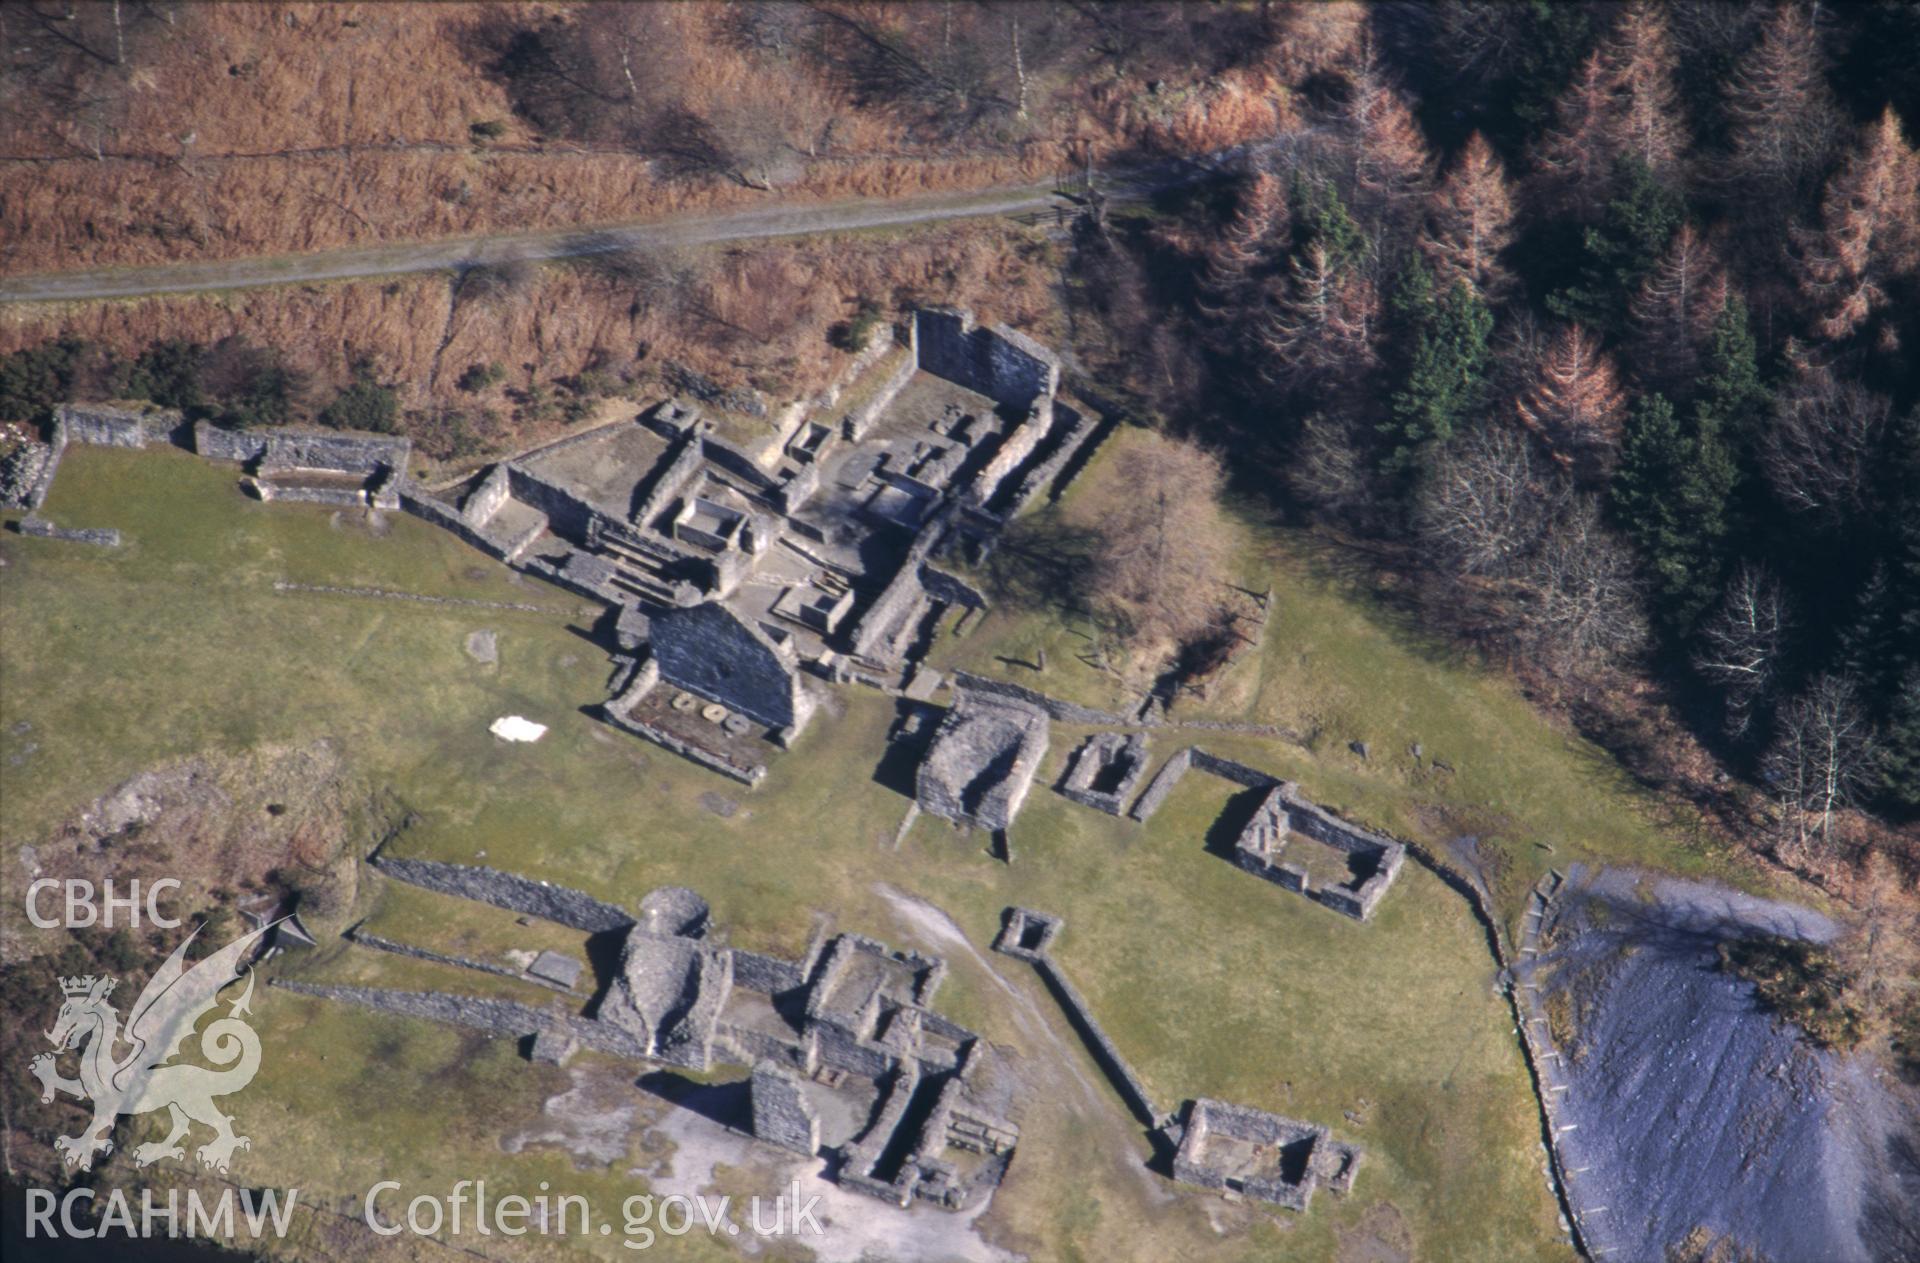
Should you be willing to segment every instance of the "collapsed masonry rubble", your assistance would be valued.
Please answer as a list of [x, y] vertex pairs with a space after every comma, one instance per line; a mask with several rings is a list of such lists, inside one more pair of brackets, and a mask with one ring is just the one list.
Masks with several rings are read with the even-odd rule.
[[1127, 1103], [1172, 1154], [1171, 1167], [1175, 1180], [1252, 1198], [1304, 1212], [1318, 1187], [1343, 1195], [1350, 1191], [1362, 1157], [1360, 1149], [1333, 1139], [1327, 1128], [1254, 1109], [1205, 1098], [1188, 1099], [1177, 1112], [1163, 1114], [1155, 1107], [1144, 1087], [1050, 952], [1064, 925], [1062, 918], [1026, 908], [1008, 907], [995, 950], [1032, 963]]
[[752, 1135], [795, 1152], [829, 1157], [838, 1183], [903, 1207], [918, 1199], [952, 1211], [972, 1207], [999, 1185], [1012, 1156], [1020, 1131], [1010, 1117], [1014, 1078], [981, 1037], [932, 1011], [933, 998], [946, 972], [945, 961], [848, 933], [815, 935], [802, 959], [792, 960], [727, 946], [711, 934], [709, 909], [698, 893], [674, 886], [652, 891], [633, 917], [583, 893], [486, 868], [387, 859], [380, 871], [435, 890], [581, 925], [624, 932], [617, 972], [590, 1017], [498, 999], [280, 980], [275, 984], [298, 992], [530, 1041], [530, 1057], [545, 1064], [563, 1065], [582, 1048], [706, 1074], [719, 1065], [748, 1066]]

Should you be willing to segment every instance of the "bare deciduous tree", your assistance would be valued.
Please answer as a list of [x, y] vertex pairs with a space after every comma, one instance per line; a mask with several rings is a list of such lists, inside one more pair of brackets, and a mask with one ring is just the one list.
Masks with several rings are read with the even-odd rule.
[[1777, 580], [1758, 566], [1743, 565], [1735, 574], [1719, 607], [1702, 623], [1693, 660], [1695, 671], [1722, 690], [1724, 701], [1724, 731], [1737, 741], [1749, 732], [1759, 708], [1773, 695], [1789, 623], [1785, 596]]
[[1763, 761], [1763, 774], [1781, 801], [1789, 834], [1800, 848], [1817, 838], [1822, 849], [1831, 847], [1834, 815], [1852, 803], [1866, 781], [1871, 762], [1870, 728], [1851, 680], [1829, 674], [1817, 677], [1804, 692], [1782, 708], [1774, 741]]
[[1496, 421], [1476, 426], [1442, 451], [1422, 489], [1415, 522], [1423, 542], [1451, 569], [1460, 573], [1491, 576], [1510, 575], [1539, 544], [1550, 523], [1567, 508], [1572, 489], [1565, 477], [1537, 454], [1535, 440], [1514, 426]]
[[1627, 547], [1604, 527], [1598, 508], [1589, 498], [1576, 498], [1549, 526], [1540, 545], [1527, 559], [1520, 575], [1529, 592], [1520, 630], [1523, 640], [1538, 660], [1564, 668], [1579, 668], [1622, 659], [1641, 649], [1647, 633], [1635, 560]]
[[1804, 364], [1794, 383], [1778, 396], [1774, 418], [1761, 443], [1761, 462], [1768, 482], [1781, 502], [1794, 512], [1807, 514], [1824, 527], [1838, 526], [1863, 507], [1866, 501], [1875, 457], [1891, 415], [1891, 401], [1854, 381], [1841, 381], [1828, 367]]
[[1225, 591], [1228, 530], [1217, 501], [1225, 476], [1217, 458], [1203, 449], [1158, 436], [1120, 450], [1108, 475], [1114, 494], [1098, 497], [1103, 502], [1086, 525], [1096, 537], [1086, 577], [1088, 607], [1099, 611], [1122, 642], [1141, 647], [1183, 647], [1220, 626]]

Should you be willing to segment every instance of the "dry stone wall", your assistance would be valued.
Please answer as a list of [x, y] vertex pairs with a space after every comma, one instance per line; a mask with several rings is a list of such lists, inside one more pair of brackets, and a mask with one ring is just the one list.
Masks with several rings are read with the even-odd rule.
[[372, 861], [381, 873], [406, 883], [535, 916], [590, 933], [627, 928], [634, 924], [634, 918], [624, 909], [576, 890], [485, 867], [416, 859], [378, 858]]

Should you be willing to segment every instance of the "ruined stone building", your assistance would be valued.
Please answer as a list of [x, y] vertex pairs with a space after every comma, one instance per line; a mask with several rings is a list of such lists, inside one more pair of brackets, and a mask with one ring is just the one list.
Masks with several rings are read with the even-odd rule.
[[[1014, 1079], [983, 1038], [938, 1014], [931, 1006], [947, 968], [944, 961], [853, 934], [816, 935], [801, 959], [791, 960], [727, 946], [712, 936], [707, 905], [695, 892], [674, 886], [652, 891], [641, 902], [638, 917], [574, 891], [478, 867], [394, 860], [379, 865], [389, 875], [445, 893], [560, 919], [579, 928], [615, 925], [624, 936], [617, 968], [590, 1019], [470, 996], [279, 981], [292, 990], [530, 1041], [531, 1058], [562, 1065], [583, 1048], [702, 1073], [730, 1064], [750, 1069], [751, 1132], [760, 1139], [800, 1153], [831, 1158], [836, 1181], [902, 1207], [918, 1199], [946, 1209], [964, 1209], [990, 1193], [1005, 1173], [1020, 1135], [1012, 1118]], [[380, 941], [369, 945], [470, 968], [492, 967]]]

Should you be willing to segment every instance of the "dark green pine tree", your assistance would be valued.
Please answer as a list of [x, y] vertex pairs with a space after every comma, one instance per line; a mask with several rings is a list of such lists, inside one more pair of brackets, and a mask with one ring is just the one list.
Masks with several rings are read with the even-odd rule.
[[1290, 193], [1297, 246], [1302, 249], [1316, 243], [1324, 247], [1333, 263], [1342, 265], [1357, 262], [1366, 255], [1368, 245], [1366, 236], [1349, 212], [1332, 182], [1325, 179], [1311, 179], [1296, 173], [1291, 185]]
[[1690, 422], [1682, 422], [1667, 399], [1656, 393], [1642, 399], [1629, 418], [1611, 490], [1611, 507], [1617, 520], [1636, 545], [1653, 582], [1655, 613], [1672, 632], [1683, 634], [1716, 595], [1724, 563], [1730, 499], [1737, 479], [1737, 468], [1712, 416], [1696, 412]]
[[1644, 163], [1629, 158], [1621, 160], [1616, 170], [1616, 184], [1620, 191], [1608, 204], [1602, 224], [1584, 231], [1579, 275], [1573, 283], [1547, 296], [1547, 307], [1556, 315], [1594, 329], [1617, 334], [1624, 329], [1629, 299], [1657, 263], [1686, 215], [1683, 197], [1662, 185]]
[[1401, 386], [1392, 394], [1389, 418], [1380, 426], [1386, 444], [1382, 459], [1387, 474], [1416, 474], [1425, 466], [1435, 446], [1442, 445], [1471, 420], [1483, 397], [1493, 317], [1485, 302], [1465, 284], [1457, 283], [1443, 296], [1436, 298], [1432, 277], [1425, 264], [1415, 258], [1404, 270], [1392, 303], [1402, 349]]
[[1752, 333], [1747, 306], [1742, 298], [1732, 295], [1717, 315], [1708, 341], [1705, 370], [1697, 385], [1696, 410], [1712, 418], [1726, 442], [1741, 453], [1750, 450], [1764, 423], [1772, 395], [1760, 376], [1756, 341]]

